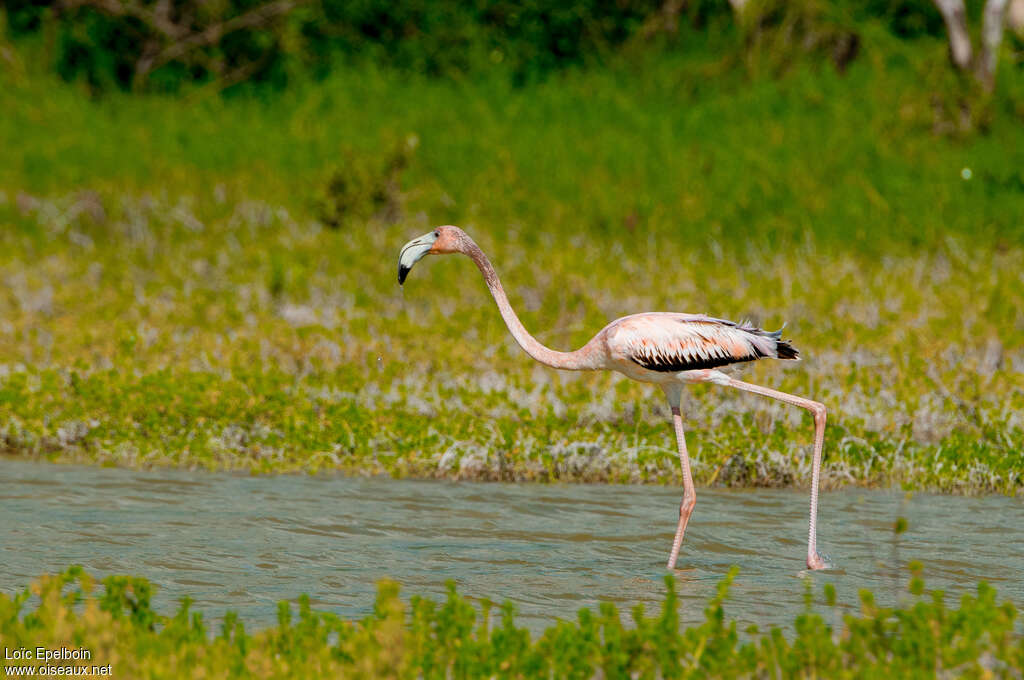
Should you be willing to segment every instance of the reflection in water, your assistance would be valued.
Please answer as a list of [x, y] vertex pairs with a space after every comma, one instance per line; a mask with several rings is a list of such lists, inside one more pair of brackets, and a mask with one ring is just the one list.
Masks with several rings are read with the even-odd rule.
[[[661, 487], [525, 485], [407, 481], [319, 476], [257, 476], [168, 470], [146, 471], [28, 463], [7, 458], [0, 481], [0, 590], [11, 593], [42, 573], [79, 563], [95, 574], [128, 573], [145, 576], [158, 585], [157, 607], [166, 613], [180, 597], [190, 594], [207, 617], [218, 618], [228, 609], [237, 610], [248, 624], [269, 625], [276, 621], [276, 601], [308, 593], [315, 607], [354, 619], [370, 613], [377, 579], [387, 576], [402, 582], [405, 593], [443, 597], [445, 580], [454, 579], [463, 595], [516, 602], [522, 623], [540, 631], [556, 617], [574, 618], [577, 609], [610, 599], [626, 611], [639, 601], [655, 612], [663, 596], [663, 565], [676, 523], [681, 490]], [[906, 561], [923, 560], [927, 584], [956, 596], [983, 578], [999, 588], [1000, 596], [1024, 605], [1024, 501], [1003, 497], [968, 498], [853, 490], [822, 494], [818, 546], [835, 568], [810, 575], [819, 596], [822, 582], [835, 582], [841, 604], [854, 609], [859, 588], [872, 588], [880, 604], [892, 604], [906, 592]], [[803, 606], [807, 493], [775, 490], [739, 491], [702, 489], [676, 572], [685, 622], [701, 621], [705, 603], [732, 564], [741, 566], [726, 611], [742, 625], [788, 625]], [[899, 515], [909, 519], [909, 531], [895, 541], [891, 526]]]

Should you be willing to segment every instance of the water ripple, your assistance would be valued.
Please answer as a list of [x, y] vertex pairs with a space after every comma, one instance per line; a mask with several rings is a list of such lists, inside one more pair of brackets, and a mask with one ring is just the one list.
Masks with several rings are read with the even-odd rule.
[[[663, 568], [678, 516], [680, 489], [655, 487], [484, 484], [292, 475], [271, 477], [164, 470], [144, 471], [35, 463], [6, 459], [0, 486], [1, 589], [10, 593], [25, 587], [32, 577], [78, 562], [97, 574], [126, 573], [144, 575], [158, 585], [157, 605], [165, 611], [186, 594], [215, 622], [229, 607], [259, 626], [276, 622], [276, 601], [308, 593], [315, 607], [355, 619], [371, 613], [376, 580], [387, 576], [403, 583], [407, 593], [444, 597], [445, 580], [454, 580], [467, 597], [515, 601], [522, 621], [537, 631], [558, 618], [573, 619], [578, 608], [612, 600], [625, 611], [640, 603], [655, 612], [664, 595]], [[802, 609], [805, 578], [836, 584], [842, 608], [856, 610], [858, 589], [871, 587], [881, 605], [907, 598], [907, 560], [922, 560], [928, 585], [957, 597], [983, 579], [997, 584], [1002, 597], [1024, 604], [1024, 501], [1002, 497], [967, 498], [854, 490], [822, 495], [819, 548], [829, 556], [830, 569], [812, 574], [803, 569], [807, 493], [775, 490], [742, 491], [702, 489], [675, 575], [685, 622], [699, 621], [717, 583], [734, 563], [741, 567], [726, 612], [742, 624], [785, 625]], [[891, 527], [898, 516], [907, 517], [910, 529], [897, 539]]]

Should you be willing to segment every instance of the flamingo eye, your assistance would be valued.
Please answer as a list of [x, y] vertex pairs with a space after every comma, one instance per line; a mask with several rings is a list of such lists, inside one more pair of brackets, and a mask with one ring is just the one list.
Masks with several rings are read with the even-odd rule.
[[433, 235], [436, 237], [434, 238], [439, 238], [440, 234], [440, 231], [437, 229], [435, 229], [433, 233]]

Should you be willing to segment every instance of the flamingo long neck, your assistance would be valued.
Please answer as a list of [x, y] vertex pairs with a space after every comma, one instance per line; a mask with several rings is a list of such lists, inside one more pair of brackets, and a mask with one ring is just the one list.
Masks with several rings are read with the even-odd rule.
[[541, 343], [528, 332], [512, 308], [496, 273], [488, 258], [474, 242], [470, 241], [464, 253], [473, 260], [481, 272], [485, 281], [512, 336], [527, 354], [541, 363], [554, 368], [569, 370], [590, 370], [599, 368], [597, 353], [590, 343], [582, 348], [572, 352], [563, 352], [550, 349]]

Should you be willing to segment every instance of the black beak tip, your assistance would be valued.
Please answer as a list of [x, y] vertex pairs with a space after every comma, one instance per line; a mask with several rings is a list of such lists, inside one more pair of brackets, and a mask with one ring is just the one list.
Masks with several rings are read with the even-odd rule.
[[410, 268], [400, 265], [398, 271], [398, 281], [401, 286], [406, 279], [410, 270]]

